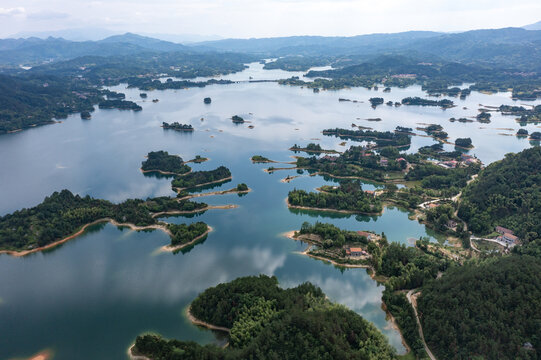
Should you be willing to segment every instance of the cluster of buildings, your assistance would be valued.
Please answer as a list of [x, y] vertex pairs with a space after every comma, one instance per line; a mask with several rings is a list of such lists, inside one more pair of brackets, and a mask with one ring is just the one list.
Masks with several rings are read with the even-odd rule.
[[[354, 247], [346, 246], [345, 248], [346, 256], [351, 257], [363, 257], [369, 256], [369, 253], [360, 247]], [[376, 235], [372, 233], [364, 231], [357, 231], [357, 234], [364, 237], [369, 241], [377, 240], [376, 239]]]
[[465, 154], [461, 154], [461, 158], [460, 161], [454, 160], [443, 161], [437, 162], [437, 165], [443, 167], [443, 168], [452, 169], [456, 168], [461, 165], [467, 166], [471, 164], [478, 163], [479, 161], [478, 159], [470, 155]]
[[508, 245], [516, 245], [520, 239], [516, 236], [515, 236], [513, 231], [509, 229], [500, 226], [496, 226], [495, 230], [501, 235], [496, 238], [500, 241], [507, 244]]

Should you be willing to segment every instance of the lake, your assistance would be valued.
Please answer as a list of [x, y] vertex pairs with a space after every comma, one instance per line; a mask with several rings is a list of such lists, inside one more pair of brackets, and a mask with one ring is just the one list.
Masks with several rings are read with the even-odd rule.
[[[404, 352], [399, 333], [394, 329], [381, 308], [382, 287], [370, 278], [364, 269], [342, 269], [298, 254], [305, 246], [281, 236], [283, 232], [299, 229], [303, 222], [325, 221], [346, 229], [384, 232], [390, 241], [408, 244], [422, 236], [442, 240], [419, 223], [408, 219], [408, 212], [397, 208], [386, 208], [382, 216], [374, 217], [288, 210], [285, 203], [288, 192], [294, 188], [309, 190], [334, 182], [304, 175], [287, 184], [279, 181], [289, 175], [297, 175], [296, 170], [265, 173], [266, 164], [251, 164], [250, 157], [256, 154], [283, 161], [292, 161], [290, 147], [315, 142], [323, 147], [342, 151], [356, 142], [348, 141], [344, 148], [338, 138], [323, 136], [321, 130], [335, 127], [350, 128], [352, 123], [380, 130], [393, 130], [397, 125], [416, 128], [420, 122], [441, 124], [452, 141], [458, 137], [471, 137], [475, 148], [470, 151], [486, 164], [531, 146], [530, 141], [500, 134], [513, 134], [520, 128], [513, 118], [493, 113], [491, 124], [448, 122], [449, 117], [476, 116], [479, 105], [521, 104], [512, 100], [509, 93], [487, 95], [475, 92], [465, 100], [453, 99], [458, 106], [450, 109], [411, 106], [371, 108], [368, 99], [377, 96], [396, 102], [407, 96], [425, 96], [418, 85], [388, 93], [360, 88], [315, 93], [310, 89], [267, 83], [240, 82], [235, 84], [150, 92], [145, 102], [139, 96], [140, 91], [120, 85], [110, 89], [124, 93], [143, 107], [141, 112], [96, 109], [89, 121], [74, 115], [58, 124], [39, 127], [0, 137], [0, 215], [40, 203], [45, 196], [65, 188], [77, 193], [118, 202], [131, 198], [174, 196], [167, 178], [143, 175], [139, 169], [148, 151], [165, 150], [189, 160], [199, 155], [211, 158], [208, 162], [191, 165], [194, 170], [213, 169], [223, 164], [232, 170], [233, 180], [212, 190], [229, 189], [244, 181], [254, 191], [241, 197], [234, 194], [198, 199], [211, 204], [237, 204], [239, 208], [228, 210], [211, 210], [196, 217], [168, 217], [164, 221], [181, 223], [203, 220], [215, 229], [204, 242], [183, 254], [158, 253], [156, 249], [169, 242], [168, 236], [160, 231], [136, 232], [106, 224], [94, 226], [82, 236], [50, 251], [19, 258], [0, 254], [0, 359], [29, 356], [43, 349], [51, 349], [55, 359], [126, 358], [126, 350], [141, 332], [157, 332], [166, 337], [208, 343], [224, 341], [213, 333], [191, 325], [184, 315], [184, 309], [205, 288], [246, 275], [268, 274], [277, 276], [283, 288], [309, 281], [319, 286], [331, 299], [349, 307], [376, 325], [400, 354]], [[266, 71], [257, 62], [243, 72], [222, 77], [238, 81], [265, 78]], [[179, 133], [159, 127], [163, 121], [193, 124], [194, 133]], [[431, 138], [413, 137], [409, 153], [434, 142]], [[292, 74], [279, 70], [271, 70], [268, 79], [287, 78]], [[230, 119], [236, 113], [248, 122], [236, 126]], [[531, 132], [540, 130], [536, 124], [524, 127]], [[369, 122], [363, 119], [381, 117], [382, 122]], [[212, 97], [212, 105], [203, 104], [204, 97]], [[347, 98], [361, 102], [339, 102], [337, 98]], [[374, 189], [374, 184], [365, 184], [364, 189]]]

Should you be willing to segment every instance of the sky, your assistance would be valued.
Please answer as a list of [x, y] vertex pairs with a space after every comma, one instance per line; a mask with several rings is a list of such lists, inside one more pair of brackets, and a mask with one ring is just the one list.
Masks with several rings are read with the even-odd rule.
[[387, 33], [413, 30], [460, 31], [483, 28], [517, 27], [541, 21], [541, 0], [535, 0], [333, 0], [134, 0], [117, 0], [95, 1], [73, 0], [0, 0], [0, 37], [4, 38], [20, 32], [37, 32], [75, 28], [107, 29], [117, 33], [131, 32], [140, 33], [216, 35], [226, 38], [272, 37], [300, 35], [348, 36], [372, 33]]

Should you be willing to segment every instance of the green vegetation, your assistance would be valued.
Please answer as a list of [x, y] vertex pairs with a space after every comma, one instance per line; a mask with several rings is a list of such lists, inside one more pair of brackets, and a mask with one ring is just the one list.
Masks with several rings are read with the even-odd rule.
[[[440, 280], [431, 282], [424, 287], [418, 302], [425, 338], [431, 349], [438, 359], [482, 358], [487, 359], [537, 359], [541, 343], [541, 276], [541, 261], [537, 257], [513, 255], [501, 258], [492, 258], [478, 263], [470, 262], [461, 267], [456, 267], [446, 272]], [[529, 342], [535, 350], [528, 350], [524, 345]]]
[[411, 144], [411, 137], [407, 134], [391, 132], [390, 131], [384, 132], [372, 130], [353, 130], [337, 128], [333, 129], [326, 129], [322, 131], [324, 135], [340, 137], [342, 139], [348, 139], [360, 141], [373, 140], [379, 146], [407, 146]]
[[382, 206], [381, 202], [371, 196], [366, 195], [358, 181], [351, 181], [353, 182], [342, 183], [339, 187], [326, 189], [325, 192], [307, 192], [303, 190], [294, 190], [289, 192], [288, 197], [288, 201], [291, 206], [307, 207], [317, 209], [328, 209], [341, 210], [361, 213], [376, 214], [382, 212]]
[[374, 98], [370, 98], [369, 101], [370, 102], [372, 107], [374, 107], [374, 108], [384, 103], [384, 99], [380, 97], [372, 97]]
[[447, 99], [439, 100], [433, 100], [425, 99], [418, 97], [407, 97], [403, 99], [402, 99], [401, 103], [404, 105], [408, 105], [431, 106], [438, 106], [444, 108], [449, 108], [454, 106], [454, 105], [453, 101]]
[[407, 181], [421, 181], [421, 187], [425, 189], [431, 189], [440, 191], [444, 197], [451, 196], [457, 194], [461, 189], [467, 185], [467, 181], [471, 179], [472, 175], [477, 174], [480, 169], [480, 164], [471, 164], [466, 167], [462, 167], [454, 169], [449, 169], [430, 163], [422, 163], [415, 166], [405, 177]]
[[528, 109], [522, 106], [517, 106], [501, 105], [498, 110], [504, 115], [510, 115], [519, 116], [516, 120], [522, 124], [529, 123], [537, 123], [541, 122], [541, 104]]
[[23, 78], [4, 75], [0, 75], [0, 118], [0, 134], [27, 128], [34, 126], [54, 123], [53, 118], [60, 119], [65, 118], [71, 114], [84, 111], [89, 113], [94, 111], [93, 105], [102, 100], [101, 90], [82, 88], [75, 84], [71, 84], [65, 80], [47, 76], [31, 78]]
[[271, 162], [271, 160], [263, 156], [259, 155], [255, 155], [251, 157], [251, 160], [255, 163], [266, 163]]
[[68, 190], [53, 193], [50, 197], [46, 197], [42, 203], [32, 208], [19, 210], [11, 214], [0, 217], [0, 248], [8, 250], [25, 250], [44, 246], [73, 234], [83, 226], [101, 219], [109, 218], [121, 223], [127, 223], [142, 226], [155, 225], [159, 223], [152, 215], [158, 213], [170, 211], [190, 211], [201, 208], [205, 208], [207, 204], [184, 201], [179, 201], [166, 197], [154, 198], [145, 200], [135, 199], [129, 199], [119, 204], [114, 204], [106, 200], [94, 199], [88, 196], [82, 197], [78, 195], [74, 195]]
[[489, 123], [491, 122], [490, 117], [491, 119], [491, 114], [483, 111], [484, 112], [479, 113], [476, 117], [477, 121], [481, 123]]
[[190, 132], [195, 130], [191, 124], [181, 124], [177, 122], [174, 122], [170, 124], [166, 122], [164, 122], [163, 121], [162, 126], [164, 129], [171, 129], [177, 131], [179, 131]]
[[220, 326], [230, 328], [230, 346], [225, 349], [210, 345], [201, 346], [194, 343], [175, 340], [165, 340], [156, 335], [146, 335], [138, 336], [135, 343], [135, 352], [156, 360], [163, 359], [334, 359], [395, 359], [394, 352], [380, 332], [370, 323], [352, 311], [330, 302], [319, 288], [309, 283], [305, 283], [293, 288], [285, 289], [279, 288], [277, 278], [261, 275], [257, 277], [245, 277], [205, 290], [191, 305], [191, 313], [201, 320]]
[[237, 115], [234, 115], [232, 118], [233, 123], [240, 124], [244, 123], [246, 121], [243, 118]]
[[146, 160], [142, 162], [142, 171], [158, 171], [162, 172], [179, 174], [183, 174], [187, 173], [191, 171], [190, 167], [184, 164], [183, 160], [180, 156], [174, 155], [169, 155], [169, 153], [165, 151], [149, 152]]
[[236, 191], [241, 192], [245, 192], [249, 190], [248, 186], [244, 183], [239, 183], [236, 188]]
[[190, 242], [202, 235], [208, 231], [208, 227], [206, 223], [202, 222], [196, 222], [188, 225], [184, 224], [167, 224], [167, 228], [170, 230], [173, 235], [171, 241], [171, 245], [174, 246], [182, 245]]
[[478, 179], [467, 186], [462, 195], [458, 212], [458, 216], [467, 222], [469, 230], [479, 234], [491, 233], [495, 226], [499, 225], [514, 230], [517, 235], [523, 239], [536, 237], [541, 234], [541, 191], [539, 185], [541, 181], [541, 173], [538, 168], [541, 163], [541, 147], [534, 147], [515, 154], [507, 154], [504, 159], [491, 164], [480, 173]]
[[216, 169], [208, 171], [198, 171], [192, 172], [186, 175], [180, 176], [173, 179], [172, 184], [173, 189], [187, 189], [192, 188], [206, 184], [212, 183], [216, 183], [228, 180], [231, 176], [230, 170], [223, 166], [221, 166]]
[[455, 141], [455, 145], [458, 146], [465, 148], [473, 148], [473, 146], [471, 138], [457, 138]]
[[105, 101], [100, 101], [98, 105], [100, 109], [113, 109], [126, 110], [141, 111], [142, 107], [131, 101], [121, 100], [103, 100]]
[[337, 151], [333, 150], [326, 150], [322, 148], [319, 144], [311, 143], [310, 142], [306, 147], [302, 147], [296, 144], [295, 144], [289, 149], [295, 152], [298, 152], [303, 151], [309, 153], [307, 154], [328, 153], [337, 153]]

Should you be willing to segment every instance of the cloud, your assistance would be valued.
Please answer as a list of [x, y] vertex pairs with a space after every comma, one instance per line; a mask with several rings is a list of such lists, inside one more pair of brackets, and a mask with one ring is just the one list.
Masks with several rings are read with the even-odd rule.
[[24, 15], [26, 12], [25, 8], [23, 7], [15, 7], [13, 8], [0, 8], [0, 17], [8, 17], [20, 15]]
[[70, 15], [66, 13], [44, 10], [45, 11], [41, 11], [30, 13], [27, 16], [28, 19], [33, 20], [46, 20], [63, 19], [68, 18]]

